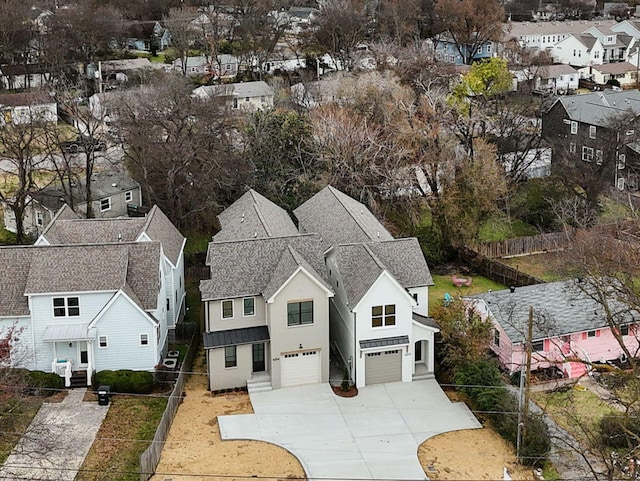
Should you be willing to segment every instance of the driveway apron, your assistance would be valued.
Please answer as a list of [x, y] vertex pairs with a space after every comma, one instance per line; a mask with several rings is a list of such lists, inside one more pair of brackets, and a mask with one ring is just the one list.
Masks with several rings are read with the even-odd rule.
[[0, 480], [35, 479], [40, 480], [73, 481], [86, 456], [107, 413], [108, 407], [99, 405], [95, 402], [82, 402], [86, 389], [70, 390], [62, 403], [44, 403], [34, 418], [27, 431], [0, 469]]
[[222, 439], [251, 439], [265, 441], [284, 447], [298, 458], [309, 478], [338, 479], [345, 478], [423, 480], [427, 478], [417, 458], [417, 447], [427, 439], [441, 433], [462, 429], [481, 428], [480, 424], [464, 403], [451, 403], [435, 380], [423, 380], [409, 383], [399, 382], [367, 386], [359, 390], [358, 396], [349, 399], [336, 396], [328, 384], [316, 384], [252, 393], [251, 399], [255, 414], [219, 417], [219, 423]]

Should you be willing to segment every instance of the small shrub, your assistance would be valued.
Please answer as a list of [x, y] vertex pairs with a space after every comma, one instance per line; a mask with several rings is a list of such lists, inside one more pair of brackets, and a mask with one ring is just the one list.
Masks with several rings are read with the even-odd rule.
[[36, 394], [48, 396], [52, 395], [59, 390], [64, 388], [64, 383], [63, 378], [54, 373], [48, 373], [41, 371], [31, 371], [26, 374], [25, 380], [28, 387]]
[[106, 370], [95, 373], [94, 377], [93, 388], [96, 389], [101, 385], [109, 385], [113, 393], [120, 393], [146, 394], [151, 393], [155, 385], [152, 373], [145, 371], [121, 370], [116, 371]]

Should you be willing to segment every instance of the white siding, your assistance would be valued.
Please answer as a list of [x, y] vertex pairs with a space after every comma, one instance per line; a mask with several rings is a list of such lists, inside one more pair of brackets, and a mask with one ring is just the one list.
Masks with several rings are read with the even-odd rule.
[[[344, 284], [341, 280], [341, 275], [336, 262], [335, 251], [332, 251], [327, 254], [326, 259], [327, 272], [330, 273], [330, 283], [335, 293], [334, 297], [330, 302], [331, 306], [330, 325], [330, 333], [331, 343], [336, 347], [346, 366], [348, 366], [349, 359], [353, 360], [355, 358], [354, 345], [355, 329], [354, 315], [350, 310], [347, 304], [347, 297], [344, 288]], [[353, 372], [350, 372], [352, 379], [354, 378]]]
[[14, 318], [4, 318], [0, 319], [0, 338], [6, 336], [11, 328], [15, 325], [18, 338], [18, 342], [11, 346], [11, 363], [13, 367], [20, 367], [28, 369], [34, 369], [33, 331], [31, 328], [31, 322], [29, 317], [16, 317]]
[[[357, 323], [356, 332], [357, 349], [359, 350], [359, 341], [373, 339], [407, 335], [410, 341], [408, 347], [402, 346], [402, 382], [411, 382], [413, 369], [412, 361], [413, 357], [412, 334], [412, 301], [405, 291], [398, 286], [387, 273], [383, 272], [367, 293], [361, 300], [355, 310]], [[371, 310], [373, 306], [395, 304], [396, 325], [373, 328], [371, 318]], [[355, 359], [356, 369], [356, 387], [363, 387], [365, 383], [365, 357], [361, 350]], [[383, 351], [397, 349], [393, 346], [377, 349]]]
[[46, 327], [52, 325], [77, 324], [89, 324], [97, 315], [103, 307], [113, 296], [114, 292], [102, 292], [98, 293], [72, 294], [68, 296], [77, 296], [79, 299], [80, 311], [80, 316], [74, 317], [53, 317], [53, 297], [64, 297], [61, 295], [34, 295], [30, 296], [31, 316], [33, 323], [34, 346], [36, 355], [35, 364], [35, 369], [50, 372], [54, 354], [52, 343], [46, 343], [42, 341]]
[[[96, 330], [96, 337], [94, 343], [94, 355], [96, 372], [107, 369], [153, 370], [160, 360], [157, 351], [158, 342], [156, 329], [148, 319], [121, 294], [102, 316], [95, 326]], [[98, 348], [98, 342], [99, 336], [107, 336], [108, 344], [107, 348]], [[140, 334], [147, 334], [150, 342], [147, 346], [140, 346]]]

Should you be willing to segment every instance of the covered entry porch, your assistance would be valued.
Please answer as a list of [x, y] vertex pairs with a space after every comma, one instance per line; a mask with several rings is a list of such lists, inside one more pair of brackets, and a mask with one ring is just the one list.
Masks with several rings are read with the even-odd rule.
[[87, 324], [69, 324], [65, 325], [48, 326], [44, 331], [43, 341], [52, 345], [52, 355], [51, 372], [56, 373], [65, 380], [65, 387], [72, 387], [72, 380], [83, 386], [90, 385], [94, 366], [94, 351], [95, 329], [90, 329]]

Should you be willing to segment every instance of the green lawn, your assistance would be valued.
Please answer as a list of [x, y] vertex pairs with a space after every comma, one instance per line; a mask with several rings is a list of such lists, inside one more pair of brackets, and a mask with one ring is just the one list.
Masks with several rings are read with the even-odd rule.
[[30, 424], [43, 402], [43, 397], [9, 397], [5, 398], [0, 401], [0, 429], [3, 433], [0, 437], [0, 464], [4, 463], [10, 453]]
[[571, 388], [564, 392], [531, 392], [531, 398], [537, 404], [562, 427], [572, 434], [578, 439], [588, 445], [592, 440], [588, 440], [584, 430], [577, 427], [577, 420], [585, 425], [588, 430], [597, 430], [597, 426], [601, 418], [615, 412], [608, 404], [588, 389], [581, 389]]
[[[451, 275], [438, 275], [432, 274], [435, 285], [429, 288], [429, 305], [434, 306], [442, 303], [444, 299], [444, 293], [448, 293], [455, 297], [468, 295], [504, 289], [507, 287], [481, 276], [473, 276], [472, 286], [468, 287], [464, 286], [459, 288], [455, 287], [451, 280]], [[471, 277], [458, 274], [459, 277]]]
[[148, 396], [114, 396], [109, 411], [83, 464], [76, 478], [77, 481], [95, 481], [105, 479], [117, 479], [123, 481], [136, 481], [140, 480], [139, 469], [139, 455], [146, 450], [152, 440], [167, 403], [166, 397]]
[[498, 218], [493, 218], [485, 222], [481, 227], [479, 233], [479, 242], [490, 242], [519, 237], [534, 235], [538, 234], [537, 230], [532, 226], [522, 221], [513, 218], [510, 222], [506, 217], [500, 217]]

